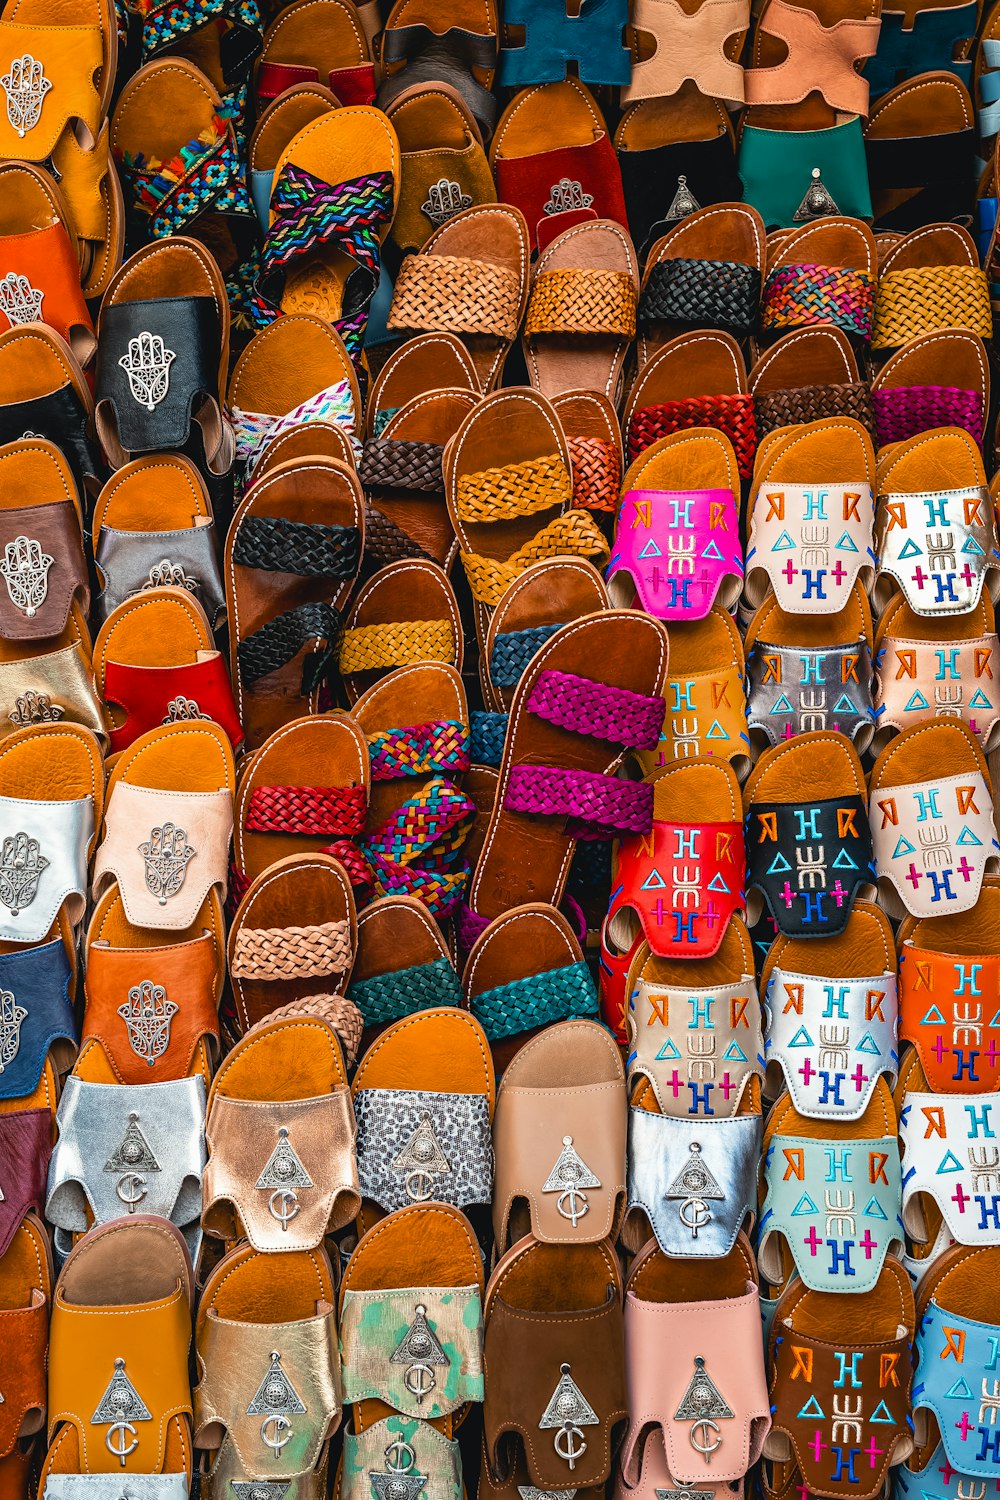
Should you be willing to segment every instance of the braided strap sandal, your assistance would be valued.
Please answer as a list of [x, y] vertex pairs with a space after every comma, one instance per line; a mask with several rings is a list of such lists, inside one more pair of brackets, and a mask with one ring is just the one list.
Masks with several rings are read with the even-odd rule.
[[765, 335], [779, 335], [791, 329], [822, 324], [837, 327], [864, 345], [870, 340], [873, 326], [877, 269], [875, 241], [868, 227], [856, 221], [832, 216], [781, 235], [769, 260], [762, 295], [762, 329]]
[[[237, 144], [244, 150], [247, 128], [250, 83], [254, 58], [260, 48], [263, 31], [260, 6], [255, 0], [185, 0], [180, 5], [174, 0], [139, 0], [134, 12], [141, 17], [141, 60], [143, 65], [171, 49], [201, 60], [203, 68], [210, 58], [215, 65], [206, 68], [214, 78], [222, 79], [220, 115], [233, 121]], [[213, 47], [214, 35], [218, 36], [217, 46]]]
[[969, 232], [956, 224], [936, 224], [915, 230], [887, 251], [881, 266], [874, 327], [871, 344], [874, 353], [898, 349], [918, 335], [940, 329], [965, 328], [987, 341], [992, 337], [992, 316], [987, 276], [980, 266], [974, 242]]
[[990, 387], [989, 363], [981, 338], [967, 329], [951, 329], [918, 335], [890, 356], [873, 380], [871, 391], [875, 420], [875, 440], [877, 449], [941, 427], [960, 427], [982, 446]]
[[631, 389], [623, 416], [628, 462], [634, 462], [650, 445], [673, 434], [696, 428], [715, 428], [727, 437], [735, 450], [740, 479], [750, 477], [757, 440], [753, 398], [746, 391], [746, 367], [738, 344], [729, 334], [714, 332], [687, 332], [668, 342], [643, 368]]
[[[465, 930], [475, 936], [493, 918], [525, 900], [559, 905], [576, 839], [607, 839], [631, 832], [648, 834], [653, 819], [653, 788], [646, 784], [618, 780], [614, 775], [629, 749], [652, 749], [658, 742], [665, 707], [662, 696], [667, 666], [666, 638], [658, 621], [633, 611], [609, 611], [567, 624], [540, 647], [523, 676], [514, 696], [493, 811], [470, 889]], [[525, 839], [531, 847], [531, 861], [524, 861]]]
[[422, 1010], [443, 1006], [462, 1007], [462, 989], [446, 942], [438, 924], [421, 901], [407, 895], [389, 895], [370, 902], [358, 917], [358, 946], [346, 996], [358, 1007], [369, 1039], [373, 1030]]
[[355, 596], [340, 642], [339, 669], [348, 701], [353, 702], [385, 674], [393, 669], [423, 662], [443, 662], [461, 672], [464, 653], [464, 639], [457, 602], [445, 572], [434, 563], [423, 560], [401, 560], [376, 572]]
[[622, 436], [617, 412], [609, 397], [593, 391], [574, 390], [564, 392], [554, 398], [553, 407], [565, 432], [569, 452], [573, 485], [573, 508], [612, 514], [617, 509], [622, 470]]
[[759, 327], [761, 284], [765, 255], [765, 235], [763, 221], [752, 206], [735, 203], [697, 209], [680, 220], [653, 244], [647, 257], [639, 301], [637, 358], [640, 370], [669, 339], [687, 328], [716, 328], [743, 340], [756, 332]]
[[230, 664], [237, 702], [251, 748], [256, 748], [279, 727], [304, 713], [317, 713], [321, 687], [335, 669], [343, 621], [341, 613], [360, 566], [364, 535], [363, 497], [354, 471], [334, 460], [317, 458], [278, 465], [248, 491], [233, 518], [226, 543], [225, 574], [229, 617], [231, 621]]
[[857, 357], [844, 330], [825, 324], [799, 328], [781, 336], [760, 355], [749, 372], [748, 383], [753, 399], [758, 438], [761, 442], [778, 428], [798, 426], [834, 417], [850, 417], [874, 437], [875, 427], [872, 398], [868, 382], [860, 377]]

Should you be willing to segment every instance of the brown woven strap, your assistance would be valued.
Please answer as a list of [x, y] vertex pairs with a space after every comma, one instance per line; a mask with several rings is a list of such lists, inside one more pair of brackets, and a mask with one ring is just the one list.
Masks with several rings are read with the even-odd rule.
[[457, 483], [456, 513], [461, 521], [472, 523], [491, 523], [530, 515], [558, 506], [568, 505], [572, 498], [572, 479], [560, 454], [549, 454], [536, 459], [461, 475]]
[[453, 627], [448, 620], [429, 620], [385, 623], [345, 630], [342, 637], [339, 664], [341, 673], [349, 674], [435, 661], [455, 661], [455, 643]]
[[637, 293], [631, 276], [624, 272], [575, 269], [543, 271], [537, 275], [528, 308], [525, 329], [526, 336], [553, 333], [613, 335], [629, 339], [634, 338], [636, 327]]
[[442, 458], [443, 446], [429, 443], [381, 438], [373, 438], [365, 444], [358, 472], [362, 485], [366, 488], [396, 488], [432, 494], [443, 494]]
[[248, 1030], [247, 1036], [253, 1035], [273, 1020], [318, 1018], [328, 1023], [337, 1034], [341, 1042], [347, 1064], [353, 1064], [360, 1045], [364, 1024], [360, 1010], [353, 1002], [342, 996], [323, 994], [304, 997], [274, 1010]]
[[510, 271], [487, 262], [461, 257], [417, 254], [405, 257], [396, 280], [387, 326], [392, 331], [442, 331], [455, 333], [490, 335], [509, 340], [516, 337], [519, 317], [520, 289], [518, 278]]
[[364, 558], [366, 564], [375, 563], [381, 565], [398, 560], [418, 558], [433, 561], [431, 555], [403, 531], [397, 524], [371, 504], [365, 506]]
[[233, 977], [254, 980], [290, 980], [348, 973], [354, 961], [350, 926], [345, 920], [306, 926], [275, 928], [256, 928], [240, 927], [237, 932], [230, 971]]
[[874, 434], [874, 417], [870, 389], [865, 381], [807, 386], [756, 394], [755, 405], [759, 437], [780, 427], [800, 425], [839, 416], [850, 417], [860, 422], [870, 434]]

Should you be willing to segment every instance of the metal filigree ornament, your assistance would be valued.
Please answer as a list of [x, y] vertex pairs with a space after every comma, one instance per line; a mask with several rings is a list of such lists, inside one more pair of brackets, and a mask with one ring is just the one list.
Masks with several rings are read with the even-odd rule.
[[724, 1201], [725, 1195], [718, 1182], [703, 1161], [701, 1144], [693, 1140], [689, 1147], [689, 1159], [665, 1195], [668, 1200], [681, 1200], [678, 1212], [681, 1221], [696, 1240], [700, 1228], [704, 1227], [713, 1217], [709, 1205], [710, 1201]]
[[12, 326], [18, 326], [40, 320], [44, 293], [34, 288], [25, 275], [11, 271], [0, 279], [0, 308]]
[[450, 1362], [443, 1348], [426, 1319], [426, 1306], [417, 1303], [412, 1322], [390, 1357], [390, 1364], [406, 1364], [403, 1380], [407, 1390], [417, 1399], [418, 1405], [436, 1386], [436, 1377], [433, 1367], [448, 1367]]
[[196, 700], [179, 695], [168, 703], [166, 713], [162, 721], [164, 726], [172, 723], [199, 720], [209, 720], [211, 716], [202, 712]]
[[165, 346], [163, 338], [159, 335], [144, 331], [129, 340], [127, 353], [118, 359], [118, 363], [127, 376], [130, 390], [134, 399], [151, 413], [168, 395], [170, 367], [176, 357], [175, 353]]
[[398, 1435], [384, 1451], [386, 1463], [386, 1471], [369, 1471], [369, 1479], [378, 1500], [415, 1500], [428, 1483], [428, 1476], [415, 1472], [416, 1456], [413, 1447]]
[[575, 1488], [557, 1491], [548, 1491], [532, 1485], [517, 1485], [521, 1500], [558, 1500], [573, 1500], [577, 1493]]
[[127, 1001], [117, 1008], [117, 1013], [125, 1023], [130, 1046], [134, 1053], [151, 1067], [166, 1051], [169, 1045], [172, 1019], [180, 1007], [168, 998], [164, 987], [147, 980], [129, 990]]
[[14, 1062], [19, 1052], [21, 1026], [28, 1013], [26, 1008], [17, 1004], [13, 992], [0, 989], [0, 1075]]
[[677, 180], [677, 189], [669, 207], [664, 217], [664, 222], [670, 223], [680, 220], [694, 212], [700, 209], [701, 205], [688, 188], [686, 175], [680, 174]]
[[21, 139], [38, 123], [45, 97], [54, 85], [45, 75], [43, 64], [26, 52], [19, 57], [12, 60], [7, 73], [0, 77], [0, 85], [5, 91], [7, 117], [10, 124]]
[[247, 1415], [263, 1417], [260, 1432], [261, 1442], [277, 1456], [294, 1435], [289, 1416], [304, 1414], [307, 1409], [282, 1366], [280, 1351], [271, 1351], [269, 1368], [247, 1408]]
[[134, 1213], [138, 1204], [146, 1196], [147, 1190], [146, 1174], [160, 1172], [160, 1166], [139, 1126], [139, 1113], [131, 1110], [122, 1140], [103, 1168], [105, 1173], [119, 1174], [119, 1179], [115, 1186], [115, 1191], [130, 1213]]
[[290, 1486], [291, 1481], [284, 1482], [270, 1480], [239, 1481], [231, 1480], [231, 1486], [238, 1500], [282, 1500]]
[[302, 1163], [289, 1138], [287, 1127], [279, 1127], [278, 1140], [256, 1184], [258, 1190], [271, 1190], [268, 1206], [269, 1213], [281, 1224], [283, 1232], [287, 1232], [288, 1223], [298, 1215], [301, 1207], [298, 1200], [298, 1191], [314, 1188], [314, 1184]]
[[675, 1420], [692, 1422], [688, 1435], [691, 1446], [709, 1463], [714, 1452], [722, 1446], [723, 1439], [717, 1421], [733, 1419], [734, 1413], [706, 1371], [704, 1358], [698, 1355], [694, 1359], [695, 1371], [675, 1415]]
[[542, 210], [548, 216], [569, 211], [589, 209], [593, 203], [593, 195], [583, 191], [582, 184], [578, 181], [564, 177], [551, 186], [549, 199]]
[[32, 619], [47, 597], [48, 575], [54, 559], [43, 551], [41, 544], [37, 540], [21, 535], [5, 545], [3, 560], [0, 564], [0, 573], [4, 578], [11, 603], [27, 617]]
[[174, 564], [168, 559], [162, 559], [159, 563], [150, 568], [148, 577], [137, 592], [142, 592], [163, 587], [175, 587], [182, 588], [192, 593], [196, 593], [198, 589], [198, 580], [187, 574], [181, 564]]
[[601, 1187], [601, 1182], [583, 1160], [574, 1148], [572, 1135], [565, 1135], [562, 1149], [551, 1171], [542, 1186], [542, 1193], [558, 1193], [557, 1209], [561, 1216], [569, 1220], [574, 1228], [589, 1211], [590, 1206], [584, 1189]]
[[115, 1358], [114, 1370], [108, 1385], [91, 1419], [91, 1425], [108, 1425], [105, 1441], [108, 1450], [119, 1458], [121, 1467], [125, 1467], [127, 1458], [140, 1444], [134, 1423], [152, 1421], [152, 1415], [127, 1374], [124, 1359]]
[[149, 840], [138, 846], [138, 850], [144, 861], [146, 887], [162, 906], [180, 891], [184, 883], [188, 864], [198, 851], [188, 845], [186, 831], [169, 822], [151, 830]]
[[472, 206], [472, 197], [463, 191], [460, 183], [443, 177], [429, 187], [427, 199], [421, 206], [421, 211], [438, 228], [458, 213]]
[[434, 1188], [434, 1177], [448, 1173], [453, 1169], [438, 1140], [429, 1114], [425, 1112], [408, 1142], [392, 1163], [393, 1170], [405, 1174], [404, 1186], [408, 1197], [415, 1202], [425, 1201], [432, 1196]]
[[576, 1463], [585, 1453], [588, 1447], [582, 1428], [599, 1424], [599, 1418], [572, 1377], [570, 1363], [562, 1363], [560, 1378], [538, 1425], [541, 1431], [554, 1429], [553, 1445], [558, 1456], [566, 1461], [571, 1471], [575, 1468]]
[[52, 704], [49, 695], [29, 689], [15, 698], [15, 705], [8, 715], [8, 720], [19, 727], [25, 727], [32, 724], [62, 721], [66, 711], [60, 706]]
[[713, 1491], [679, 1487], [680, 1488], [658, 1488], [654, 1491], [658, 1500], [713, 1500]]
[[840, 214], [838, 206], [822, 181], [820, 169], [817, 167], [812, 169], [812, 181], [793, 217], [794, 222], [805, 222], [815, 218]]
[[35, 900], [40, 878], [50, 862], [41, 855], [39, 840], [30, 837], [21, 830], [13, 835], [5, 836], [0, 847], [0, 902], [10, 910], [11, 916], [15, 917]]

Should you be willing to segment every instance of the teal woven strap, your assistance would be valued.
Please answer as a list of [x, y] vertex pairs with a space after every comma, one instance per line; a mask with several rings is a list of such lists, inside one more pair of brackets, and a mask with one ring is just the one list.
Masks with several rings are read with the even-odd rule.
[[442, 957], [435, 961], [372, 977], [350, 985], [347, 996], [359, 1007], [366, 1027], [386, 1024], [422, 1010], [440, 1006], [462, 1006], [461, 984], [449, 959]]
[[519, 979], [484, 992], [472, 999], [471, 1010], [482, 1025], [489, 1040], [495, 1041], [558, 1021], [598, 1016], [597, 990], [585, 961], [568, 966]]

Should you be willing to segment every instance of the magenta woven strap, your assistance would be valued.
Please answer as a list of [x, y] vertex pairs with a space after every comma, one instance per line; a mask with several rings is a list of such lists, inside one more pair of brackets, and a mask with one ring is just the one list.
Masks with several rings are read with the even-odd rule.
[[652, 750], [658, 744], [665, 712], [665, 701], [661, 696], [650, 697], [556, 670], [545, 670], [540, 673], [533, 686], [527, 702], [528, 711], [561, 728], [632, 748]]
[[575, 839], [607, 839], [624, 833], [645, 834], [652, 828], [653, 790], [652, 784], [619, 780], [611, 775], [536, 765], [518, 765], [510, 769], [504, 801], [505, 811], [567, 818], [566, 835]]
[[[469, 952], [478, 938], [490, 925], [492, 919], [483, 916], [463, 902], [454, 910], [455, 930], [459, 946], [465, 953]], [[566, 891], [559, 904], [559, 908], [570, 924], [581, 946], [585, 945], [587, 937], [587, 920], [580, 904]]]
[[876, 430], [876, 444], [879, 448], [891, 442], [902, 441], [939, 427], [956, 426], [966, 430], [978, 445], [982, 446], [982, 399], [978, 392], [961, 388], [940, 386], [907, 386], [872, 391]]

